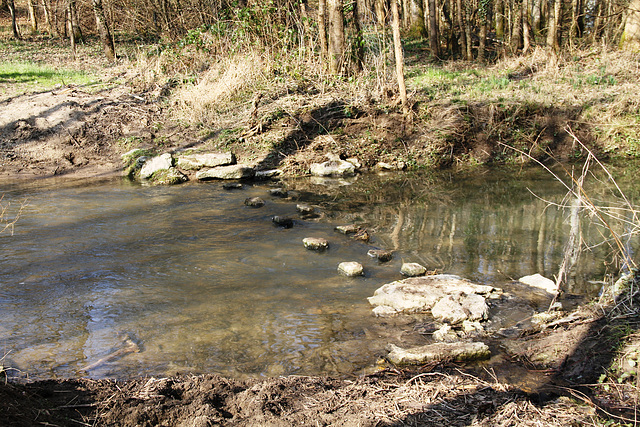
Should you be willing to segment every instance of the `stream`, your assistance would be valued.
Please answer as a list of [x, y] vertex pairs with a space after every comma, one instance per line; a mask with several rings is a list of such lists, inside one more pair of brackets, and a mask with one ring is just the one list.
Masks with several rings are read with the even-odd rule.
[[[417, 344], [430, 342], [414, 320], [375, 318], [367, 299], [381, 285], [403, 278], [399, 273], [402, 262], [417, 262], [435, 272], [455, 274], [477, 282], [502, 288], [512, 296], [507, 303], [491, 308], [490, 330], [520, 325], [535, 312], [547, 309], [551, 296], [515, 282], [521, 276], [538, 273], [553, 279], [559, 268], [570, 227], [568, 210], [553, 205], [565, 202], [566, 189], [547, 173], [533, 168], [519, 171], [486, 170], [458, 173], [393, 173], [341, 179], [298, 179], [278, 183], [246, 182], [242, 189], [225, 190], [221, 181], [192, 183], [171, 187], [148, 187], [122, 180], [90, 181], [56, 180], [0, 183], [7, 216], [15, 215], [20, 204], [27, 201], [13, 232], [0, 233], [0, 363], [18, 375], [36, 379], [82, 376], [119, 378], [213, 372], [235, 377], [287, 375], [348, 374], [374, 365], [385, 353], [386, 343]], [[567, 309], [598, 295], [608, 271], [604, 262], [612, 251], [604, 244], [581, 253], [561, 300]], [[602, 242], [607, 233], [582, 214], [581, 240], [593, 244]], [[336, 232], [335, 226], [355, 223], [367, 228], [372, 238], [367, 244]], [[342, 261], [358, 261], [366, 268], [364, 277], [349, 278], [339, 275], [336, 267]], [[304, 237], [323, 237], [329, 241], [329, 249], [320, 253], [304, 249]], [[617, 203], [606, 185], [596, 182], [592, 190], [595, 200], [612, 205]], [[366, 255], [370, 248], [394, 250], [393, 260], [382, 264]], [[296, 211], [297, 203], [314, 207], [317, 217], [301, 219]], [[293, 228], [276, 227], [271, 219], [274, 215], [294, 217]], [[254, 209], [243, 204], [248, 197], [263, 197], [266, 206]], [[268, 192], [277, 186], [288, 190], [288, 197], [274, 197]]]

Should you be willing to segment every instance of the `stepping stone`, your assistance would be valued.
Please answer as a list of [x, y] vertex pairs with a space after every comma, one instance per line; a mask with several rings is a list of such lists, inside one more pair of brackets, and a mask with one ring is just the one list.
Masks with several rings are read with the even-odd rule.
[[323, 238], [308, 237], [303, 239], [303, 243], [305, 247], [310, 250], [315, 250], [320, 251], [328, 249], [329, 245], [327, 240]]
[[338, 267], [338, 271], [345, 276], [350, 277], [360, 276], [364, 274], [364, 268], [360, 263], [356, 262], [341, 262]]

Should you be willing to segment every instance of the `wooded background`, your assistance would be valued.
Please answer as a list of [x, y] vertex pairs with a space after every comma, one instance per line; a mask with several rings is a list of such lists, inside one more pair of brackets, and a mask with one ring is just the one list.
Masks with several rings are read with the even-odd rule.
[[[89, 35], [100, 35], [107, 57], [114, 59], [114, 41], [137, 39], [147, 41], [176, 41], [211, 50], [213, 54], [224, 54], [234, 43], [284, 51], [303, 49], [327, 65], [327, 69], [334, 74], [345, 74], [359, 69], [366, 50], [372, 48], [370, 38], [391, 35], [392, 0], [163, 0], [0, 0], [0, 9], [9, 10], [13, 19], [13, 34], [17, 39], [25, 32], [38, 32], [71, 39], [71, 45]], [[543, 46], [553, 52], [576, 47], [625, 45], [638, 38], [640, 0], [397, 0], [401, 29], [405, 38], [423, 41], [425, 51], [435, 59], [459, 59], [482, 62], [510, 55], [527, 54], [533, 47]], [[28, 26], [19, 27], [19, 21], [28, 22]]]

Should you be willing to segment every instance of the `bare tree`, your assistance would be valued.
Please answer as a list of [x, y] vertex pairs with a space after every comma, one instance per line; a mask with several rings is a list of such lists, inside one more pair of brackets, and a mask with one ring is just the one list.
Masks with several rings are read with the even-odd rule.
[[634, 50], [640, 48], [640, 0], [633, 0], [628, 7], [623, 35], [620, 43], [623, 49]]
[[100, 39], [104, 49], [105, 55], [109, 61], [114, 61], [116, 57], [115, 52], [115, 48], [113, 40], [104, 12], [102, 4], [102, 0], [92, 0], [93, 8], [96, 20], [96, 27], [98, 31]]
[[438, 21], [437, 17], [436, 0], [428, 0], [429, 26], [429, 42], [431, 53], [436, 57], [440, 57], [439, 36]]
[[332, 74], [337, 75], [341, 73], [344, 61], [345, 45], [344, 18], [344, 9], [343, 0], [329, 0], [328, 4], [329, 18], [329, 67]]
[[319, 0], [318, 13], [318, 35], [320, 43], [321, 51], [321, 62], [327, 61], [328, 57], [327, 30], [327, 23], [326, 0]]
[[7, 5], [9, 9], [11, 15], [12, 27], [13, 35], [15, 39], [21, 39], [20, 33], [19, 33], [17, 25], [17, 21], [16, 10], [14, 2], [14, 0], [7, 0]]
[[548, 24], [547, 41], [546, 39], [547, 48], [555, 52], [559, 52], [559, 23], [561, 16], [562, 0], [549, 0], [548, 14], [548, 18], [547, 20]]
[[410, 33], [415, 37], [427, 38], [428, 36], [425, 23], [424, 14], [423, 0], [411, 0], [410, 5], [411, 9], [410, 12], [411, 20], [411, 24]]
[[38, 25], [37, 16], [35, 8], [35, 0], [28, 0], [27, 4], [28, 8], [29, 19], [30, 23], [31, 31], [33, 34], [37, 33], [38, 29]]
[[392, 0], [393, 31], [394, 47], [396, 66], [396, 72], [400, 95], [404, 114], [406, 115], [409, 113], [407, 95], [406, 87], [404, 77], [404, 59], [402, 49], [400, 34], [400, 18], [398, 8], [397, 0]]

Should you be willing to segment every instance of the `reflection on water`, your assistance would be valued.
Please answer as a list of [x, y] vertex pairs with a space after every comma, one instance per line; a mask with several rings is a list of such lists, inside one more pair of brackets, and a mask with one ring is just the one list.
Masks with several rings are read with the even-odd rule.
[[[527, 171], [518, 176], [494, 171], [490, 174], [429, 176], [421, 175], [362, 176], [341, 187], [305, 180], [286, 182], [293, 199], [270, 198], [267, 185], [249, 185], [240, 191], [225, 191], [218, 182], [168, 187], [144, 187], [117, 181], [87, 185], [58, 184], [0, 185], [0, 191], [13, 206], [28, 197], [28, 205], [13, 234], [0, 235], [0, 357], [33, 377], [164, 375], [188, 372], [219, 372], [230, 376], [259, 375], [346, 373], [374, 363], [389, 342], [418, 344], [427, 340], [420, 335], [400, 332], [389, 325], [403, 320], [373, 319], [366, 299], [382, 284], [398, 279], [401, 262], [420, 262], [432, 270], [455, 274], [525, 294], [510, 278], [538, 272], [550, 277], [556, 274], [568, 230], [567, 213], [540, 199], [561, 201], [564, 189], [541, 172]], [[592, 297], [601, 286], [588, 281], [604, 276], [605, 248], [583, 255], [570, 280], [569, 293]], [[315, 220], [298, 220], [292, 229], [275, 228], [270, 219], [274, 215], [295, 215], [300, 200], [315, 206], [321, 217]], [[334, 226], [355, 222], [367, 225], [375, 239], [367, 245], [334, 232]], [[548, 299], [539, 295], [521, 309], [505, 309], [504, 324], [515, 323]], [[360, 261], [365, 267], [366, 277], [351, 279], [336, 274], [341, 261]], [[331, 248], [322, 254], [303, 249], [302, 238], [311, 236], [328, 238]], [[371, 246], [395, 250], [393, 261], [380, 265], [365, 254]], [[140, 351], [112, 358], [127, 337], [136, 342]], [[268, 204], [259, 210], [243, 206], [245, 197], [264, 197]], [[587, 241], [599, 238], [595, 227], [582, 222], [582, 238]], [[80, 371], [91, 364], [89, 372]]]

